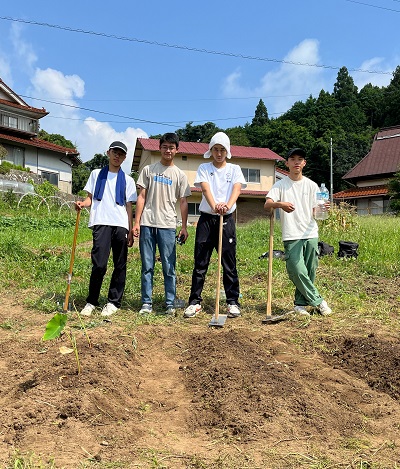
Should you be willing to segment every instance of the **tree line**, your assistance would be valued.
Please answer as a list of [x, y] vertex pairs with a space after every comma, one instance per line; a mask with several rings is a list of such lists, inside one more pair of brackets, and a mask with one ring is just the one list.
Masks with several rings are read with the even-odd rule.
[[[194, 125], [191, 121], [183, 128], [175, 130], [181, 141], [204, 142], [208, 143], [215, 132], [224, 131], [229, 135], [232, 145], [236, 145], [268, 148], [282, 156], [292, 147], [303, 147], [308, 155], [304, 174], [319, 183], [330, 181], [330, 147], [332, 138], [333, 168], [333, 181], [334, 193], [349, 187], [341, 178], [369, 152], [374, 136], [381, 128], [400, 125], [400, 65], [395, 70], [388, 86], [384, 87], [375, 86], [369, 83], [359, 90], [355, 84], [346, 67], [339, 69], [332, 93], [322, 89], [317, 97], [310, 96], [304, 101], [297, 101], [287, 112], [276, 118], [270, 118], [265, 103], [260, 99], [251, 122], [244, 125], [223, 129], [210, 122], [200, 125]], [[95, 154], [94, 158], [73, 169], [73, 193], [77, 194], [84, 186], [91, 170], [108, 163], [106, 155]], [[151, 137], [159, 139], [159, 134]], [[46, 140], [52, 136], [47, 134]]]

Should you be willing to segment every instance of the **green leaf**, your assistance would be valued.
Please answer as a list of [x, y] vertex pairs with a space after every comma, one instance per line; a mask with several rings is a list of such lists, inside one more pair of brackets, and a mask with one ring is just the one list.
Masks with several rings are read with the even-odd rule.
[[59, 337], [66, 324], [67, 320], [67, 314], [57, 313], [47, 324], [45, 333], [42, 338], [43, 341], [50, 340], [54, 339]]

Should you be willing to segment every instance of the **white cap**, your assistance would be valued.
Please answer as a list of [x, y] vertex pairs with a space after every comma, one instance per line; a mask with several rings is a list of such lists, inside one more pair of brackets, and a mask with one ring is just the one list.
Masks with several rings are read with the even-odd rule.
[[223, 146], [227, 151], [227, 156], [225, 156], [229, 159], [231, 158], [230, 145], [230, 140], [228, 136], [223, 132], [217, 132], [212, 138], [209, 144], [209, 150], [205, 153], [204, 154], [204, 158], [210, 158], [211, 154], [212, 147], [217, 144], [219, 144]]

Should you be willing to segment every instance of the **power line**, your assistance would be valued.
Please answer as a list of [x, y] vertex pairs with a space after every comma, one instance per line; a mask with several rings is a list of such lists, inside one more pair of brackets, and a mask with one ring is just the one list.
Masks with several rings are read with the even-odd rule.
[[[351, 3], [353, 3], [358, 4], [374, 8], [380, 9], [397, 13], [400, 13], [400, 10], [398, 10], [381, 6], [376, 5], [363, 2], [355, 0], [344, 0]], [[396, 1], [400, 1], [398, 0], [393, 0]]]
[[[0, 20], [11, 21], [58, 29], [66, 31], [103, 37], [124, 41], [141, 43], [161, 47], [171, 48], [207, 54], [217, 55], [238, 58], [248, 60], [252, 60], [268, 62], [281, 63], [292, 65], [301, 66], [314, 67], [318, 68], [338, 70], [342, 67], [319, 64], [313, 64], [289, 61], [272, 58], [259, 57], [228, 52], [203, 49], [182, 45], [163, 43], [145, 39], [133, 38], [100, 32], [92, 31], [47, 23], [30, 20], [26, 20], [19, 18], [14, 18], [6, 16], [0, 16]], [[392, 73], [388, 72], [374, 70], [356, 69], [348, 68], [349, 71], [356, 72], [375, 74], [389, 75]], [[347, 0], [356, 3], [364, 3], [353, 0]]]

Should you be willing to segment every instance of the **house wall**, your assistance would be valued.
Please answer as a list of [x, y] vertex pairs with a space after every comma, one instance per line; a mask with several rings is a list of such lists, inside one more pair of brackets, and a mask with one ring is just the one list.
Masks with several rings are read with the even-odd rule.
[[357, 183], [357, 187], [366, 187], [373, 186], [384, 185], [388, 184], [388, 183], [390, 179], [388, 178], [384, 178], [380, 179], [376, 179], [359, 181]]
[[[36, 174], [41, 175], [43, 171], [57, 174], [58, 178], [58, 188], [63, 192], [70, 194], [72, 193], [72, 167], [60, 160], [65, 157], [65, 155], [34, 147], [15, 144], [10, 145], [10, 142], [0, 142], [5, 147], [9, 153], [15, 148], [21, 149], [24, 156], [24, 166], [25, 168], [29, 167], [32, 172]], [[14, 161], [6, 156], [4, 160], [14, 163]]]
[[[270, 160], [256, 160], [240, 158], [235, 158], [229, 162], [240, 165], [243, 168], [256, 169], [260, 169], [260, 183], [248, 183], [246, 189], [252, 191], [261, 191], [266, 194], [273, 185], [275, 177], [275, 162]], [[265, 198], [264, 194], [261, 196], [253, 196], [241, 195], [238, 200], [237, 207], [236, 219], [238, 223], [245, 223], [253, 219], [265, 216], [264, 206]], [[184, 171], [188, 178], [189, 185], [193, 187], [196, 174], [199, 165], [210, 160], [204, 159], [203, 155], [187, 155], [178, 153], [174, 159], [175, 164]], [[160, 159], [160, 152], [152, 152], [144, 149], [141, 156], [139, 168], [139, 174], [144, 166], [158, 162]], [[199, 204], [201, 200], [201, 193], [193, 192], [191, 197], [188, 200], [189, 203]], [[189, 215], [188, 222], [193, 223], [197, 222], [199, 216]], [[181, 220], [179, 201], [177, 204], [177, 214], [178, 220]]]

